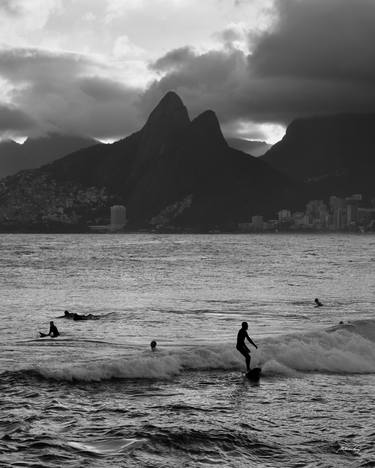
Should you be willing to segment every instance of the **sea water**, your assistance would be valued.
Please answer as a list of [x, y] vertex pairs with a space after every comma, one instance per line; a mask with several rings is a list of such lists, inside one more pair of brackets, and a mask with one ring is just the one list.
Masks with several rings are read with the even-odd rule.
[[[375, 237], [371, 235], [177, 235], [127, 234], [123, 235], [0, 235], [0, 467], [214, 467], [346, 467], [375, 466]], [[261, 382], [253, 384], [245, 376], [245, 359], [235, 350], [236, 336], [243, 320], [249, 323], [249, 333], [259, 349], [251, 348], [252, 366], [262, 366]], [[59, 318], [66, 311], [100, 316], [99, 320], [76, 321]], [[48, 332], [50, 319], [54, 321], [61, 334], [58, 338], [39, 338], [39, 331]], [[318, 297], [324, 307], [314, 308], [314, 298]], [[150, 340], [157, 340], [156, 352], [151, 352]]]

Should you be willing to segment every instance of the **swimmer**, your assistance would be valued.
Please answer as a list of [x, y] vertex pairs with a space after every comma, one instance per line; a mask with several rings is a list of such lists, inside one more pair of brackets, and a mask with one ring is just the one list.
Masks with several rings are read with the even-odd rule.
[[318, 297], [317, 299], [316, 297], [314, 301], [316, 305], [314, 306], [316, 307], [320, 307], [324, 305], [319, 301]]
[[150, 344], [151, 348], [152, 351], [154, 352], [156, 348], [157, 342], [154, 340], [152, 340]]

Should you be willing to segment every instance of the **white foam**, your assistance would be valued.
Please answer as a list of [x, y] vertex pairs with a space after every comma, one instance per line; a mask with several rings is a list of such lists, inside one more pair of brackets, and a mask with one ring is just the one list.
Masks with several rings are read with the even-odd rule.
[[[375, 373], [375, 342], [370, 339], [374, 336], [375, 321], [362, 321], [348, 326], [344, 324], [317, 332], [303, 334], [285, 335], [265, 339], [259, 342], [259, 350], [252, 350], [252, 367], [259, 365], [263, 368], [263, 374], [279, 374], [290, 376], [300, 372], [371, 373]], [[60, 380], [98, 381], [114, 378], [134, 379], [138, 378], [159, 379], [169, 379], [185, 370], [245, 370], [244, 358], [235, 350], [234, 343], [219, 345], [196, 346], [160, 351], [149, 356], [140, 355], [135, 357], [122, 356], [121, 358], [89, 363], [82, 365], [68, 365], [38, 368], [38, 372], [45, 377]]]

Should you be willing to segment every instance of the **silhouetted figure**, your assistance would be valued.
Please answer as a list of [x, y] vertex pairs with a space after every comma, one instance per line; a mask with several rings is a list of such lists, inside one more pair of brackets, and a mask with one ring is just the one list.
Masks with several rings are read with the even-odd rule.
[[99, 316], [96, 316], [90, 313], [91, 314], [83, 315], [75, 313], [74, 313], [72, 317], [74, 321], [92, 320], [96, 320], [100, 318]]
[[324, 305], [319, 301], [318, 297], [317, 299], [316, 297], [314, 301], [316, 305], [314, 306], [316, 307], [320, 307]]
[[236, 348], [245, 358], [246, 362], [247, 372], [251, 371], [250, 370], [250, 351], [246, 345], [245, 343], [245, 339], [246, 339], [256, 348], [258, 347], [257, 346], [252, 340], [249, 336], [247, 332], [248, 327], [248, 323], [246, 322], [242, 322], [242, 327], [239, 331], [237, 337], [237, 343]]
[[150, 344], [152, 352], [153, 351], [155, 351], [157, 343], [155, 340], [152, 340]]
[[50, 329], [48, 334], [47, 334], [40, 332], [39, 331], [40, 337], [45, 337], [50, 336], [54, 338], [59, 336], [60, 334], [56, 326], [55, 326], [53, 321], [50, 321]]
[[64, 313], [64, 315], [56, 317], [57, 318], [64, 318], [69, 319], [73, 318], [73, 313], [68, 312], [70, 311], [65, 310]]

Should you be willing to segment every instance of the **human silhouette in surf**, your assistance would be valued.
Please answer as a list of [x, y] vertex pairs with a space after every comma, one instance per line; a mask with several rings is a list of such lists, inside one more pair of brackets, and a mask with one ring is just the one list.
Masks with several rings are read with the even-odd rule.
[[153, 351], [155, 351], [157, 343], [155, 340], [152, 340], [150, 344], [152, 352]]
[[247, 339], [255, 348], [259, 348], [257, 346], [249, 336], [247, 332], [248, 327], [248, 323], [246, 322], [242, 322], [242, 326], [238, 333], [237, 338], [237, 343], [236, 348], [245, 358], [246, 362], [247, 372], [251, 371], [250, 370], [250, 360], [251, 360], [249, 347], [247, 347], [245, 343], [245, 339]]
[[50, 329], [48, 334], [47, 334], [40, 332], [39, 331], [40, 337], [45, 337], [50, 336], [53, 338], [58, 337], [60, 334], [56, 326], [55, 326], [53, 321], [50, 321]]
[[90, 313], [86, 315], [84, 315], [67, 311], [66, 309], [64, 312], [64, 315], [62, 316], [56, 317], [58, 318], [62, 318], [71, 319], [75, 321], [86, 320], [97, 320], [101, 317], [92, 314]]
[[314, 301], [316, 305], [315, 306], [315, 307], [319, 307], [323, 306], [323, 305], [318, 298], [314, 298], [316, 299]]

